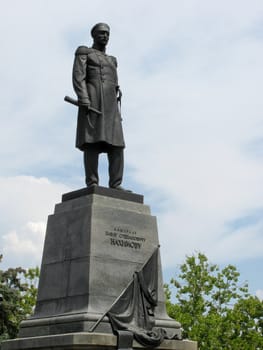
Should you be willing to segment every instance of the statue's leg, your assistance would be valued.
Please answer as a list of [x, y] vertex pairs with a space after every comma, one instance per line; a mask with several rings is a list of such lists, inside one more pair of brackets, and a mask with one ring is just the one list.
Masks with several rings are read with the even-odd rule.
[[86, 184], [88, 187], [94, 185], [99, 185], [98, 166], [99, 152], [99, 148], [94, 145], [89, 145], [85, 148], [84, 153], [84, 163], [86, 179]]
[[110, 146], [108, 152], [107, 151], [108, 156], [109, 166], [109, 187], [114, 188], [116, 188], [121, 185], [123, 177], [124, 161], [123, 149], [122, 147]]

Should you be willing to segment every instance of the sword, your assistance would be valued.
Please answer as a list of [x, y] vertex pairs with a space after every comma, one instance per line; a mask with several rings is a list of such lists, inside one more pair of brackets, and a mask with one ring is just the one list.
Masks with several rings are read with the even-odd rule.
[[[64, 100], [67, 102], [79, 107], [81, 106], [78, 101], [68, 96], [66, 96], [65, 95]], [[89, 108], [87, 105], [87, 109], [94, 112], [99, 115], [103, 114], [102, 113], [102, 112], [94, 108], [89, 106]], [[84, 105], [83, 107], [85, 107]]]

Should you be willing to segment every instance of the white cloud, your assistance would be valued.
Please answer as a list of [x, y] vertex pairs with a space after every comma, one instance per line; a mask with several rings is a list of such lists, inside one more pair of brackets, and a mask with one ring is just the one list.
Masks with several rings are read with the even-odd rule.
[[[42, 254], [43, 246], [45, 234], [46, 224], [43, 222], [28, 222], [25, 226], [20, 228], [16, 231], [14, 230], [9, 232], [5, 235], [3, 235], [3, 252], [4, 257], [14, 257], [18, 263], [24, 267], [32, 267], [36, 264], [40, 265], [40, 261]], [[31, 265], [26, 266], [21, 262], [24, 262]]]
[[263, 301], [263, 290], [257, 290], [256, 292], [256, 296], [262, 301]]
[[3, 263], [4, 266], [17, 266], [30, 267], [36, 265], [40, 265], [46, 224], [48, 215], [53, 213], [54, 205], [61, 200], [61, 195], [71, 190], [67, 186], [57, 183], [53, 183], [46, 178], [36, 178], [32, 176], [15, 176], [17, 177], [0, 178], [0, 193], [1, 191], [0, 206], [1, 215], [0, 224], [0, 232], [1, 252], [4, 256]]

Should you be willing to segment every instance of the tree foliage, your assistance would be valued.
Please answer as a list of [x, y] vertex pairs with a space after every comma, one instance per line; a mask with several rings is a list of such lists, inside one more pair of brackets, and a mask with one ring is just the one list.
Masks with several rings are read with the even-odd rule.
[[[239, 280], [240, 275], [235, 266], [229, 265], [220, 270], [218, 265], [208, 263], [207, 257], [201, 253], [196, 254], [198, 255], [188, 256], [185, 262], [180, 266], [178, 276], [172, 279], [170, 286], [166, 285], [165, 288], [167, 299], [167, 310], [169, 315], [173, 318], [182, 323], [183, 333], [183, 337], [198, 341], [199, 350], [224, 350], [228, 349], [249, 350], [263, 349], [263, 303], [256, 297], [250, 295], [248, 291], [248, 287], [247, 283], [241, 284]], [[175, 295], [175, 303], [171, 302]]]
[[[32, 314], [35, 305], [37, 293], [37, 287], [39, 275], [39, 268], [24, 269], [20, 267], [15, 268], [10, 268], [4, 271], [0, 269], [0, 340], [17, 337], [20, 322], [27, 317]], [[0, 255], [0, 263], [2, 260], [2, 255]]]

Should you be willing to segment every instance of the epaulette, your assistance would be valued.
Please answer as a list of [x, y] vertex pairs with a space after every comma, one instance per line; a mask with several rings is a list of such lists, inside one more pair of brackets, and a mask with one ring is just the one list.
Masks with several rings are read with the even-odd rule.
[[75, 54], [76, 55], [87, 55], [91, 53], [92, 49], [85, 46], [79, 46], [76, 51]]
[[116, 67], [118, 66], [116, 57], [112, 56], [108, 56], [114, 63]]

